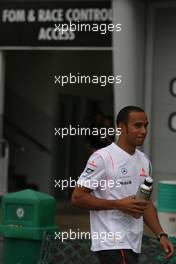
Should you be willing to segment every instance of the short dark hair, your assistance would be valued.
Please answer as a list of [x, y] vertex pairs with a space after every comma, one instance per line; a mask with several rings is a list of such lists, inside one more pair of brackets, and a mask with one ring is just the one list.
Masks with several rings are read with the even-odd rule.
[[117, 127], [121, 121], [123, 123], [126, 124], [128, 123], [129, 114], [132, 112], [143, 112], [145, 111], [141, 108], [137, 106], [127, 106], [123, 108], [119, 111], [119, 112], [117, 116], [116, 121]]

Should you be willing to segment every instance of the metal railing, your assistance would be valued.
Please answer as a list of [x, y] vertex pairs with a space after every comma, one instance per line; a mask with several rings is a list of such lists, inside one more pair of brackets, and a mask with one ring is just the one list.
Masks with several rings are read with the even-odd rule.
[[[20, 128], [16, 125], [11, 122], [5, 118], [5, 125], [10, 127], [15, 130], [22, 136], [24, 137], [37, 147], [39, 149], [42, 151], [43, 151], [49, 154], [51, 153], [51, 150], [42, 144], [28, 133], [22, 129]], [[14, 144], [18, 145], [17, 143]], [[12, 142], [13, 144], [15, 143], [13, 142]], [[10, 140], [12, 141], [11, 138]]]
[[[90, 251], [90, 240], [77, 240], [79, 239], [73, 240], [64, 240], [66, 241], [55, 240], [53, 236], [45, 234], [42, 242], [40, 259], [38, 264], [100, 264], [95, 254]], [[175, 256], [170, 259], [166, 261], [164, 258], [164, 254], [160, 247], [159, 242], [155, 238], [147, 236], [143, 236], [142, 247], [142, 252], [140, 255], [138, 264], [176, 264], [176, 258]]]

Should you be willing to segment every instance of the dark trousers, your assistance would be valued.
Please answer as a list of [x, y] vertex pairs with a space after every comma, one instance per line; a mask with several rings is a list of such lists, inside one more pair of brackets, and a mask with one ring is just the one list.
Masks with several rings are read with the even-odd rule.
[[130, 249], [118, 249], [116, 250], [109, 250], [97, 251], [96, 253], [98, 258], [100, 262], [100, 264], [137, 264], [138, 262], [138, 260], [139, 254], [134, 252]]

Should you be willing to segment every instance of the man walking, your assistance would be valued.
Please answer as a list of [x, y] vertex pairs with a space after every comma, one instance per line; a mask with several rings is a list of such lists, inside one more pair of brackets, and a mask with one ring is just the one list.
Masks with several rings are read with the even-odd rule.
[[[104, 148], [98, 150], [92, 154], [88, 161], [85, 169], [78, 180], [78, 185], [75, 189], [72, 196], [72, 204], [81, 207], [86, 208], [90, 210], [90, 218], [92, 245], [91, 249], [96, 252], [101, 264], [137, 264], [139, 254], [141, 251], [141, 247], [143, 231], [143, 221], [150, 228], [160, 241], [160, 245], [166, 254], [166, 258], [170, 258], [174, 251], [172, 243], [168, 239], [167, 235], [162, 228], [158, 219], [155, 207], [151, 201], [147, 202], [142, 200], [135, 199], [135, 195], [139, 186], [149, 174], [149, 162], [143, 152], [135, 148], [142, 145], [147, 134], [147, 130], [148, 122], [147, 117], [143, 109], [135, 106], [127, 106], [118, 113], [116, 121], [117, 127], [121, 129], [121, 133], [116, 144], [114, 143]], [[101, 233], [106, 234], [106, 238], [102, 242]]]

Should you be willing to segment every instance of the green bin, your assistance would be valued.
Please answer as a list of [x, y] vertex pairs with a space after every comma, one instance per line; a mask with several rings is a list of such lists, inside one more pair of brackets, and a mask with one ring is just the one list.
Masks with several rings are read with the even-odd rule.
[[52, 235], [58, 228], [55, 224], [55, 201], [53, 197], [49, 195], [35, 191], [31, 190], [25, 190], [13, 193], [8, 193], [3, 196], [2, 203], [2, 223], [0, 226], [0, 234], [4, 237], [3, 242], [3, 264], [37, 264], [39, 259], [41, 245], [43, 234], [47, 232]]

